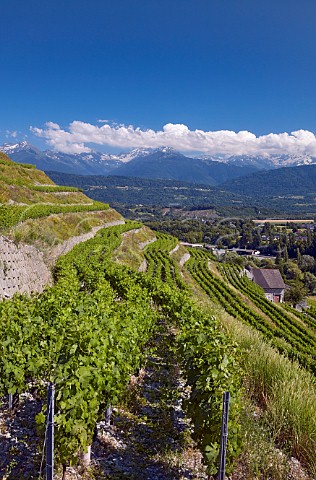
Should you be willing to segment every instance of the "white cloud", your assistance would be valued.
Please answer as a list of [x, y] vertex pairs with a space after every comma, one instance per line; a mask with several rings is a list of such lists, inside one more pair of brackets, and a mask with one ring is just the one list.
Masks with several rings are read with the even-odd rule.
[[53, 130], [59, 130], [60, 128], [59, 124], [52, 122], [48, 122], [47, 121], [46, 126], [49, 128]]
[[316, 137], [311, 131], [300, 130], [289, 133], [271, 133], [266, 135], [258, 136], [248, 131], [241, 131], [237, 132], [226, 130], [214, 131], [190, 130], [186, 125], [167, 123], [161, 130], [143, 129], [131, 125], [115, 124], [94, 125], [80, 121], [73, 121], [66, 130], [53, 122], [47, 122], [44, 129], [31, 127], [31, 131], [36, 135], [45, 139], [53, 149], [67, 153], [78, 153], [91, 151], [87, 144], [103, 145], [125, 149], [136, 148], [155, 148], [163, 146], [172, 147], [183, 152], [193, 152], [209, 154], [223, 153], [230, 155], [248, 154], [253, 155], [276, 154], [316, 155]]
[[6, 136], [7, 138], [11, 137], [16, 138], [18, 134], [18, 132], [16, 131], [12, 131], [6, 130]]

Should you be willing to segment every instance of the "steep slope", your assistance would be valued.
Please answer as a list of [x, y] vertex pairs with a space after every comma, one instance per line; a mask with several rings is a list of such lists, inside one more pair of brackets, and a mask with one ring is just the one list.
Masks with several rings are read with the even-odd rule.
[[53, 181], [43, 172], [37, 169], [32, 165], [17, 163], [10, 160], [8, 156], [0, 152], [0, 203], [5, 204], [12, 204], [17, 203], [22, 204], [29, 204], [43, 202], [53, 204], [91, 204], [91, 200], [76, 188], [66, 187], [61, 188], [55, 185]]
[[[86, 232], [91, 228], [106, 221], [121, 219], [120, 215], [110, 209], [108, 204], [93, 201], [75, 187], [58, 186], [42, 172], [31, 165], [14, 163], [5, 154], [0, 153], [0, 233], [15, 235], [17, 230], [23, 230], [24, 225], [32, 225], [37, 222], [37, 230], [32, 233], [33, 241], [49, 223], [50, 229], [54, 230], [54, 225], [59, 227], [58, 232], [59, 240], [52, 235], [51, 242], [63, 240], [72, 236], [71, 230], [75, 228], [77, 233]], [[63, 227], [59, 225], [59, 215], [61, 215]], [[50, 218], [54, 213], [54, 221]], [[83, 220], [90, 220], [84, 224]], [[71, 227], [68, 229], [68, 222]]]
[[0, 152], [0, 298], [8, 298], [19, 292], [41, 291], [52, 279], [50, 266], [57, 257], [66, 252], [77, 243], [93, 236], [99, 228], [124, 222], [121, 216], [106, 204], [93, 201], [76, 188], [72, 187], [60, 187], [54, 184], [43, 172], [38, 170], [32, 165], [14, 163], [4, 154]]

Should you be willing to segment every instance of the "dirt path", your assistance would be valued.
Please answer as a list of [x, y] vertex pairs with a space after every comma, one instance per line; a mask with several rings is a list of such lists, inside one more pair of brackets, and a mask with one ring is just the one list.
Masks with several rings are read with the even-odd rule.
[[190, 437], [190, 425], [182, 409], [182, 402], [186, 395], [186, 390], [182, 376], [170, 346], [170, 341], [173, 337], [163, 324], [161, 330], [153, 341], [154, 351], [148, 358], [147, 365], [140, 373], [139, 377], [133, 379], [129, 397], [125, 406], [115, 410], [113, 416], [113, 424], [109, 427], [102, 421], [98, 426], [98, 439], [92, 446], [93, 460], [100, 474], [112, 480], [125, 478], [139, 480], [163, 480], [206, 479], [207, 477], [201, 462], [201, 456]]

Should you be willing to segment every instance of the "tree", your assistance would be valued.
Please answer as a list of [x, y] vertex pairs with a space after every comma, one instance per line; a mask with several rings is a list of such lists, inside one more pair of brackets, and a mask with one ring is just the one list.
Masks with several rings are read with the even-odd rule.
[[277, 253], [275, 261], [276, 265], [280, 266], [283, 262], [280, 248], [277, 252]]
[[242, 266], [244, 265], [246, 260], [245, 257], [239, 256], [237, 253], [233, 252], [226, 252], [223, 256], [222, 258], [222, 262], [225, 263], [236, 264]]
[[306, 295], [307, 293], [302, 283], [303, 282], [295, 281], [297, 282], [293, 282], [289, 289], [285, 290], [285, 301], [286, 301], [294, 305], [294, 306], [301, 302]]
[[247, 230], [245, 231], [243, 231], [242, 235], [239, 241], [239, 244], [240, 248], [246, 248], [252, 245], [253, 239], [251, 231]]
[[260, 247], [262, 243], [262, 239], [260, 233], [260, 231], [256, 229], [253, 233], [253, 237], [252, 248], [256, 248]]
[[300, 266], [303, 272], [313, 272], [315, 268], [315, 258], [310, 255], [302, 255], [301, 260]]
[[306, 272], [304, 275], [304, 280], [303, 278], [304, 283], [304, 287], [307, 289], [308, 293], [313, 294], [316, 288], [316, 276], [309, 272]]
[[294, 261], [289, 260], [289, 261], [284, 263], [284, 270], [283, 270], [285, 275], [288, 280], [300, 280], [300, 279], [302, 275], [301, 271], [298, 266]]
[[261, 268], [275, 269], [273, 268], [275, 268], [275, 264], [273, 260], [269, 258], [263, 258], [261, 264]]

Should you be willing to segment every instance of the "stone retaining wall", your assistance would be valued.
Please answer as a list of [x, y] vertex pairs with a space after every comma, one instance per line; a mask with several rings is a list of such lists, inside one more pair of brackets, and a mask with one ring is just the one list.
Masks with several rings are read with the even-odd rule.
[[38, 251], [35, 247], [27, 245], [17, 246], [11, 241], [4, 237], [0, 237], [0, 298], [11, 298], [17, 292], [24, 293], [22, 292], [31, 293], [32, 291], [41, 292], [48, 283], [52, 282], [51, 273], [49, 267], [45, 264], [42, 253]]
[[42, 292], [45, 286], [52, 283], [52, 276], [50, 267], [54, 264], [59, 256], [68, 252], [77, 244], [87, 240], [93, 237], [99, 229], [116, 225], [123, 224], [125, 220], [117, 220], [95, 227], [89, 232], [69, 239], [64, 242], [53, 247], [44, 259], [44, 254], [32, 246], [24, 244], [17, 245], [6, 237], [0, 236], [0, 299], [6, 298], [10, 298], [17, 292], [21, 293]]
[[95, 235], [100, 229], [123, 224], [126, 222], [123, 220], [116, 220], [114, 221], [105, 223], [105, 224], [94, 227], [87, 233], [72, 237], [64, 242], [53, 247], [47, 256], [47, 263], [50, 265], [54, 265], [57, 259], [60, 255], [64, 255], [70, 251], [73, 247], [79, 243], [86, 241], [94, 237]]
[[147, 240], [143, 242], [140, 242], [139, 245], [140, 250], [144, 250], [145, 247], [150, 244], [155, 242], [157, 239], [157, 237], [153, 237], [152, 239]]
[[185, 253], [181, 258], [179, 262], [179, 264], [181, 267], [185, 265], [186, 262], [190, 259], [191, 255], [189, 253]]

